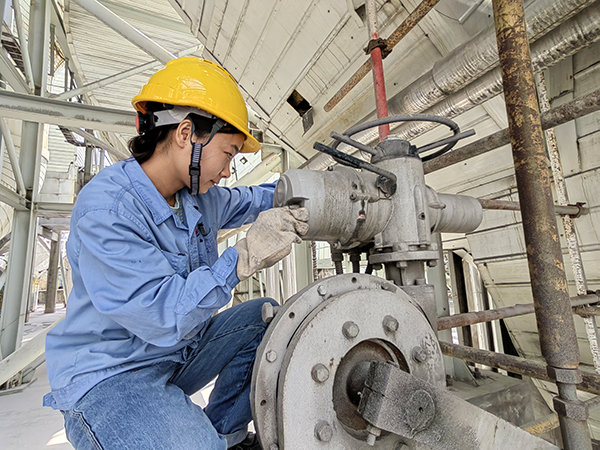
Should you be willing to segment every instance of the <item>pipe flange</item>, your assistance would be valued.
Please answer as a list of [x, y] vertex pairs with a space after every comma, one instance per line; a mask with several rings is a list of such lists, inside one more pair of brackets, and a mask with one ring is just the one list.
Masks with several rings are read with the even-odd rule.
[[[440, 387], [445, 386], [445, 375], [442, 358], [437, 339], [426, 318], [408, 295], [390, 283], [372, 276], [361, 274], [348, 274], [328, 279], [325, 289], [330, 296], [326, 301], [318, 292], [318, 283], [305, 290], [283, 306], [273, 321], [259, 349], [253, 377], [252, 401], [256, 428], [264, 449], [275, 443], [286, 450], [312, 448], [324, 444], [313, 432], [318, 423], [326, 422], [331, 425], [332, 437], [327, 442], [327, 449], [372, 449], [367, 443], [367, 423], [356, 412], [353, 417], [351, 404], [358, 404], [362, 376], [361, 364], [374, 360], [391, 361], [418, 377]], [[403, 440], [398, 436], [382, 432], [375, 445], [377, 449], [393, 449]], [[412, 348], [422, 346], [431, 355], [424, 363], [416, 363], [410, 357]], [[350, 340], [342, 331], [346, 322], [353, 322], [360, 332]], [[392, 334], [382, 326], [387, 315], [398, 321], [398, 329]], [[280, 355], [274, 363], [267, 363], [265, 356], [270, 349]], [[315, 367], [323, 369], [320, 364], [325, 366], [330, 376], [319, 376], [315, 382]], [[294, 313], [294, 321], [300, 315], [304, 317], [292, 330], [290, 313]]]

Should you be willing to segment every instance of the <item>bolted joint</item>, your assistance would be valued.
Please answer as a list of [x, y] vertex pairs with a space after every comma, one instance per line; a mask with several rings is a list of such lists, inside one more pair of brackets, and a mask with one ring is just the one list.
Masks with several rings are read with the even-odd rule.
[[321, 420], [315, 425], [314, 432], [315, 436], [319, 441], [324, 442], [328, 442], [332, 439], [333, 435], [333, 430], [328, 422]]
[[583, 380], [581, 372], [577, 369], [566, 369], [547, 366], [547, 373], [550, 379], [558, 383], [570, 384], [574, 385], [581, 384]]
[[319, 363], [315, 365], [314, 365], [311, 371], [311, 375], [314, 381], [320, 383], [326, 382], [329, 377], [329, 371], [326, 366], [320, 363]]
[[352, 339], [356, 337], [359, 333], [360, 330], [357, 324], [351, 321], [348, 321], [343, 324], [342, 331], [343, 335], [348, 339]]
[[393, 317], [389, 315], [388, 315], [384, 317], [382, 325], [386, 333], [394, 333], [398, 330], [399, 326], [399, 324], [397, 320]]
[[426, 350], [419, 346], [417, 346], [412, 349], [412, 356], [413, 360], [419, 363], [421, 363], [427, 360], [428, 356], [428, 354]]
[[267, 303], [264, 303], [261, 310], [261, 314], [262, 320], [266, 323], [270, 323], [277, 313], [280, 307], [278, 306], [274, 306], [269, 302], [265, 302]]
[[277, 357], [277, 353], [273, 350], [270, 350], [266, 352], [265, 357], [268, 362], [272, 362], [276, 361]]
[[573, 401], [565, 400], [559, 397], [553, 397], [553, 405], [555, 410], [558, 414], [560, 416], [566, 417], [573, 420], [582, 422], [587, 420], [589, 416], [588, 408], [586, 404], [580, 401]]

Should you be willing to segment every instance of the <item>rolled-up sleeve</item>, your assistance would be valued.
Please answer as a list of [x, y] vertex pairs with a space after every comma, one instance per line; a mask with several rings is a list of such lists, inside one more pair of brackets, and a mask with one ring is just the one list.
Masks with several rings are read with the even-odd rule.
[[238, 228], [245, 224], [254, 222], [260, 212], [269, 209], [273, 207], [273, 202], [275, 183], [257, 186], [239, 187], [230, 189], [226, 188], [213, 188], [213, 193], [217, 198], [213, 200], [214, 204], [221, 204], [218, 227], [225, 229]]
[[[231, 291], [239, 281], [236, 274], [237, 252], [234, 248], [227, 249], [212, 266], [202, 266], [190, 273], [185, 277], [175, 269], [163, 251], [152, 243], [152, 237], [147, 227], [133, 216], [114, 211], [88, 211], [77, 222], [77, 231], [81, 243], [78, 257], [84, 286], [95, 308], [100, 312], [145, 341], [160, 347], [171, 346], [197, 332], [215, 311], [226, 305], [231, 297]], [[188, 259], [185, 254], [174, 256]]]

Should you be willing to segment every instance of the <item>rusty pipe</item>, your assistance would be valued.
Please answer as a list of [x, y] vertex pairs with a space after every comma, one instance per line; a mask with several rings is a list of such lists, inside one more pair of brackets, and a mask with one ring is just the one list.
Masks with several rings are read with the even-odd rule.
[[547, 165], [542, 127], [528, 39], [526, 30], [523, 0], [492, 0], [498, 48], [519, 198], [522, 206], [521, 211], [538, 332], [542, 354], [550, 368], [562, 376], [556, 383], [560, 395], [553, 400], [559, 417], [564, 446], [567, 450], [582, 449], [591, 449], [591, 441], [587, 424], [587, 411], [582, 412], [583, 404], [578, 400], [574, 382], [579, 361], [579, 350], [567, 287], [567, 283], [552, 197], [550, 178]]
[[[438, 331], [467, 326], [479, 323], [519, 316], [534, 313], [535, 311], [534, 304], [518, 304], [513, 306], [491, 310], [482, 311], [451, 315], [452, 316], [439, 317], [437, 325]], [[590, 294], [575, 297], [571, 297], [571, 306], [575, 307], [583, 305], [588, 305], [600, 301], [600, 296], [597, 294]]]
[[[490, 135], [424, 163], [424, 172], [427, 174], [480, 155], [510, 143], [510, 133], [508, 128]], [[595, 91], [541, 114], [542, 129], [546, 130], [568, 122], [597, 111], [600, 110], [600, 89]]]
[[[440, 0], [424, 0], [414, 9], [390, 36], [386, 41], [386, 46], [385, 50], [388, 54], [419, 22]], [[372, 59], [368, 59], [336, 93], [324, 106], [325, 112], [330, 112], [357, 84], [366, 76], [370, 73], [373, 67], [373, 63]]]
[[[520, 211], [520, 202], [477, 198], [483, 209], [498, 210], [509, 210]], [[588, 209], [583, 207], [583, 205], [555, 205], [554, 208], [556, 214], [573, 216], [577, 217], [588, 212]]]
[[[515, 356], [453, 344], [440, 341], [439, 343], [442, 353], [447, 356], [450, 356], [474, 363], [480, 364], [537, 379], [547, 381], [553, 381], [547, 371], [547, 366], [543, 363]], [[580, 371], [582, 378], [582, 382], [577, 385], [577, 389], [594, 394], [600, 394], [600, 375]]]

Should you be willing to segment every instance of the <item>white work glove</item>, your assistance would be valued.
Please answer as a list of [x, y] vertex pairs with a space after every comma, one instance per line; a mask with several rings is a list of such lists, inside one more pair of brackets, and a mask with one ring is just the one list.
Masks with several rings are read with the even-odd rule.
[[245, 238], [237, 242], [234, 246], [238, 252], [237, 274], [240, 281], [247, 279], [258, 270], [272, 266], [290, 253], [293, 243], [301, 243], [300, 236], [307, 233], [309, 213], [306, 208], [291, 209], [287, 207], [275, 208], [261, 212], [254, 223], [249, 229]]

